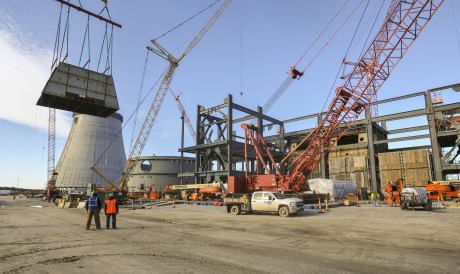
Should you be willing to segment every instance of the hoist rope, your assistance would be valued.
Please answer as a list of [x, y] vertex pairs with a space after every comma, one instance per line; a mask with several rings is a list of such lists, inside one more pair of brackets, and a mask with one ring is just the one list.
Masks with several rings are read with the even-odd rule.
[[456, 41], [457, 45], [457, 49], [459, 52], [460, 55], [460, 42], [458, 30], [456, 15], [455, 10], [454, 1], [452, 0], [450, 1], [452, 8], [452, 13], [454, 22], [453, 23], [455, 31]]
[[329, 21], [325, 27], [319, 32], [315, 38], [309, 45], [307, 48], [299, 58], [295, 64], [296, 67], [301, 61], [302, 61], [305, 56], [315, 44], [321, 37], [324, 33], [335, 20], [349, 2], [349, 0], [347, 0], [337, 11], [334, 15]]
[[[359, 60], [364, 52], [366, 46], [375, 26], [377, 20], [381, 12], [385, 2], [385, 0], [382, 0], [379, 10], [374, 19], [374, 21], [366, 39], [365, 43], [364, 43], [358, 59]], [[330, 88], [328, 95], [324, 103], [320, 113], [322, 113], [327, 104], [338, 79], [341, 71], [344, 64], [342, 61], [334, 79], [333, 83]], [[343, 59], [344, 60], [346, 59], [348, 54], [349, 54], [350, 48], [353, 42], [353, 40], [357, 31], [358, 30], [365, 12], [367, 10], [364, 10], [364, 11], [359, 22], [351, 41], [350, 42], [346, 52]], [[366, 9], [367, 7], [369, 5], [366, 5]], [[369, 0], [368, 0], [368, 4], [369, 4]]]
[[[148, 63], [149, 53], [150, 52], [147, 48], [146, 53], [145, 59], [144, 61], [144, 65], [141, 78], [141, 83], [139, 89], [138, 95], [137, 102], [136, 106], [139, 107], [141, 100], [143, 88], [145, 80], [145, 76], [147, 68]], [[130, 145], [129, 147], [132, 147], [134, 140], [137, 124], [138, 112], [136, 112], [134, 116], [132, 132], [131, 136]]]
[[165, 70], [159, 77], [154, 84], [145, 95], [140, 102], [140, 103], [131, 114], [122, 127], [117, 133], [109, 144], [106, 148], [98, 158], [94, 165], [94, 166], [98, 166], [97, 165], [107, 152], [118, 137], [122, 132], [122, 131], [133, 117], [135, 113], [137, 113], [140, 107], [158, 84], [163, 77], [166, 72]]
[[304, 71], [312, 65], [313, 63], [319, 56], [322, 52], [329, 44], [335, 37], [346, 24], [353, 15], [358, 9], [364, 1], [365, 0], [361, 0], [358, 4], [351, 12], [346, 18], [344, 22], [342, 22], [332, 35], [329, 38], [322, 46], [309, 62], [305, 67], [303, 67], [302, 71]]
[[90, 61], [90, 35], [89, 31], [90, 21], [90, 17], [88, 14], [87, 19], [87, 20], [84, 37], [81, 50], [80, 53], [79, 62], [79, 66], [81, 66], [81, 62], [83, 55], [84, 48], [86, 43], [86, 39], [89, 39], [87, 40], [88, 48], [88, 59], [85, 63], [83, 67], [85, 67]]
[[210, 4], [210, 5], [199, 11], [187, 19], [175, 26], [170, 29], [169, 30], [153, 39], [153, 40], [157, 40], [162, 38], [183, 25], [192, 20], [196, 17], [212, 7], [216, 4], [222, 0], [216, 0], [216, 1]]
[[[68, 55], [68, 49], [69, 33], [70, 7], [68, 7], [66, 22], [64, 29], [64, 33], [62, 37], [60, 52], [59, 57], [59, 61], [65, 61]], [[63, 59], [62, 56], [64, 45], [64, 40], [66, 40], [66, 54]]]
[[108, 24], [106, 22], [105, 27], [105, 29], [103, 38], [102, 42], [99, 56], [97, 66], [96, 71], [99, 71], [100, 63], [102, 58], [102, 54], [105, 46], [105, 42], [107, 38], [108, 40], [107, 33], [107, 28]]
[[61, 3], [60, 11], [57, 29], [56, 32], [55, 42], [54, 44], [53, 57], [51, 67], [51, 69], [52, 71], [59, 57], [59, 52], [60, 36], [61, 26], [62, 16], [63, 4]]

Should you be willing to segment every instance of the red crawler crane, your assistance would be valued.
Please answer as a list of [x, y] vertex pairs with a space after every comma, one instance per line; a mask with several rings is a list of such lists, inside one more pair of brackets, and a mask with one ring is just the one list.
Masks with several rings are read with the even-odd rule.
[[[248, 190], [261, 189], [268, 189], [273, 190], [274, 186], [280, 191], [298, 191], [304, 184], [306, 176], [315, 169], [322, 151], [327, 151], [332, 145], [330, 139], [335, 138], [339, 139], [348, 129], [351, 123], [356, 120], [370, 103], [372, 98], [377, 92], [432, 18], [445, 0], [392, 0], [383, 24], [378, 33], [345, 80], [344, 84], [336, 89], [336, 95], [331, 102], [327, 113], [320, 124], [310, 133], [278, 163], [274, 162], [270, 156], [271, 166], [280, 166], [292, 159], [288, 168], [290, 175], [282, 175], [277, 168], [275, 174], [265, 174], [245, 177], [246, 185]], [[265, 146], [263, 138], [249, 139], [253, 146]], [[229, 178], [229, 183], [242, 181], [237, 178]], [[252, 128], [257, 134], [259, 129]], [[298, 149], [306, 146], [304, 151]]]

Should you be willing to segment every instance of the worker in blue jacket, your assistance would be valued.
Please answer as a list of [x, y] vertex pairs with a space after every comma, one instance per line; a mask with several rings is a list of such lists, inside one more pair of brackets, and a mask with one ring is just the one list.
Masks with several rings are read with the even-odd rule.
[[86, 205], [85, 205], [87, 213], [87, 217], [86, 230], [89, 230], [92, 221], [93, 215], [94, 217], [96, 226], [96, 230], [101, 228], [100, 221], [99, 213], [100, 213], [102, 206], [102, 202], [98, 199], [97, 194], [96, 192], [93, 192], [86, 202]]

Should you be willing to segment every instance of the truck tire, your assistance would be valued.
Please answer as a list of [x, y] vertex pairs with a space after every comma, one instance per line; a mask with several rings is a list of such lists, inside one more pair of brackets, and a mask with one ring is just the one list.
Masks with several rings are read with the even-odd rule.
[[232, 205], [230, 209], [230, 214], [235, 215], [240, 215], [241, 213], [241, 206], [239, 205]]
[[427, 211], [431, 211], [432, 209], [432, 202], [431, 200], [427, 200], [427, 204], [424, 205], [424, 210]]
[[286, 206], [281, 206], [278, 211], [279, 216], [284, 217], [288, 217], [289, 215], [289, 208]]
[[402, 211], [403, 210], [407, 209], [406, 205], [404, 203], [400, 203], [400, 207]]

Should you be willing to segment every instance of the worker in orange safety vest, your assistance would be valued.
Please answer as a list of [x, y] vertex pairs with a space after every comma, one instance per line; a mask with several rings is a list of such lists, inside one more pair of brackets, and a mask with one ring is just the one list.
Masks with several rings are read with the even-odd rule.
[[116, 216], [119, 210], [117, 201], [112, 193], [109, 194], [109, 199], [105, 201], [105, 205], [106, 223], [106, 228], [109, 229], [110, 225], [110, 218], [112, 218], [112, 229], [116, 229]]

